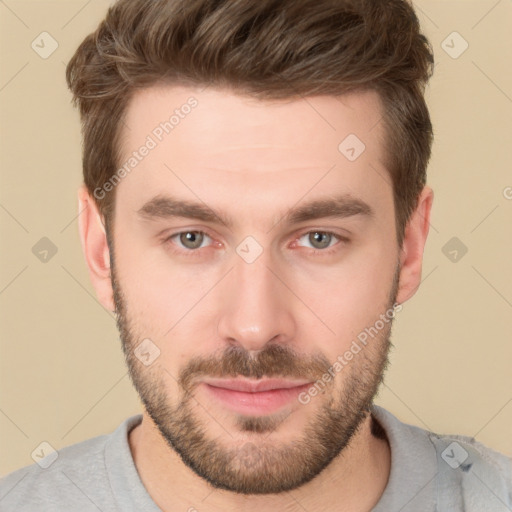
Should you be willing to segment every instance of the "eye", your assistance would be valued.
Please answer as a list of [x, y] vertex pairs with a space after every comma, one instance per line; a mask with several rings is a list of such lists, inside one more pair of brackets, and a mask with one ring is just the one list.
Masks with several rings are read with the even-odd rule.
[[[167, 237], [164, 242], [173, 244], [177, 249], [173, 249], [177, 253], [188, 253], [189, 256], [203, 254], [199, 249], [212, 245], [213, 240], [205, 231], [194, 230], [175, 233]], [[305, 247], [312, 249], [311, 254], [325, 255], [337, 251], [337, 242], [349, 243], [348, 239], [331, 231], [313, 230], [305, 233], [298, 237], [294, 245], [299, 241], [299, 246], [304, 244], [301, 240], [305, 239]]]
[[204, 241], [211, 238], [205, 233], [200, 231], [185, 231], [183, 232], [177, 233], [167, 238], [168, 242], [169, 241], [176, 239], [177, 246], [188, 250], [195, 250], [201, 248]]
[[336, 234], [331, 232], [318, 230], [320, 231], [311, 231], [304, 234], [299, 237], [298, 240], [306, 239], [306, 243], [310, 243], [309, 247], [318, 251], [323, 252], [332, 252], [324, 250], [327, 249], [335, 245], [337, 241], [348, 241], [347, 239]]

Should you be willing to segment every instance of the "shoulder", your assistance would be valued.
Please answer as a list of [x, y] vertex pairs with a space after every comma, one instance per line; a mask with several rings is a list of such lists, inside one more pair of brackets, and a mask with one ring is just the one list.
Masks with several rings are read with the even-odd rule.
[[104, 448], [112, 434], [105, 434], [75, 444], [47, 454], [35, 463], [17, 470], [0, 479], [0, 509], [5, 512], [16, 511], [46, 511], [61, 510], [65, 508], [79, 511], [86, 510], [97, 510], [95, 503], [95, 496], [108, 480], [104, 459]]
[[508, 481], [512, 483], [512, 458], [494, 450], [478, 441], [473, 437], [460, 435], [448, 434], [442, 434], [426, 431], [432, 443], [438, 452], [442, 447], [441, 458], [451, 467], [460, 467], [467, 472], [467, 467], [471, 462], [483, 466], [487, 466], [493, 469], [501, 475], [508, 477]]
[[460, 435], [437, 434], [429, 431], [428, 436], [436, 452], [440, 478], [439, 488], [448, 491], [449, 487], [458, 486], [463, 503], [468, 511], [485, 511], [512, 510], [512, 459], [504, 454], [500, 453], [477, 441], [472, 437]]
[[472, 437], [461, 435], [441, 434], [402, 422], [388, 411], [375, 405], [372, 413], [383, 427], [390, 442], [391, 448], [398, 453], [403, 453], [405, 447], [408, 452], [414, 453], [414, 457], [401, 459], [410, 463], [414, 461], [429, 461], [436, 476], [434, 486], [438, 506], [442, 504], [448, 506], [447, 510], [462, 510], [473, 512], [512, 510], [512, 458], [489, 448]]

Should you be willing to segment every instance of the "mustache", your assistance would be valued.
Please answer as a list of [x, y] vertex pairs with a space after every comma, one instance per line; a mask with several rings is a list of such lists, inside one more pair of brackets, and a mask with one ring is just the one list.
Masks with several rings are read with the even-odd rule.
[[242, 377], [258, 379], [265, 377], [278, 377], [304, 379], [314, 381], [321, 379], [331, 365], [325, 356], [320, 354], [306, 357], [297, 354], [292, 348], [281, 345], [271, 345], [253, 356], [244, 347], [234, 346], [228, 347], [219, 359], [214, 356], [207, 358], [196, 357], [191, 359], [187, 365], [180, 373], [178, 383], [186, 391], [190, 391], [196, 381], [202, 377], [216, 377], [220, 378], [229, 377]]

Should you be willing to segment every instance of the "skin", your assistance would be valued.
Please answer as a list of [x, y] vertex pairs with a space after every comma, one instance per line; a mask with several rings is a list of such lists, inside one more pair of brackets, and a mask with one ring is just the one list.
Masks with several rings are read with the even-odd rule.
[[[122, 144], [124, 158], [140, 147], [155, 128], [192, 95], [199, 103], [116, 187], [113, 247], [108, 246], [103, 220], [84, 186], [79, 189], [80, 235], [92, 282], [103, 306], [116, 314], [131, 378], [145, 405], [142, 424], [130, 432], [129, 442], [137, 469], [147, 490], [161, 510], [243, 511], [369, 511], [378, 501], [388, 482], [391, 456], [388, 441], [372, 434], [369, 407], [382, 379], [390, 344], [391, 322], [334, 377], [327, 387], [305, 405], [294, 399], [276, 414], [249, 418], [222, 405], [199, 383], [207, 375], [226, 375], [224, 363], [241, 361], [252, 365], [245, 375], [321, 378], [323, 363], [332, 365], [364, 329], [372, 325], [396, 302], [402, 304], [413, 296], [420, 283], [423, 252], [428, 233], [433, 191], [425, 186], [406, 229], [402, 249], [397, 246], [391, 181], [382, 163], [384, 154], [380, 99], [374, 92], [263, 103], [225, 90], [161, 86], [138, 91], [127, 108]], [[321, 218], [291, 225], [281, 220], [288, 210], [315, 199], [330, 197], [335, 193], [359, 198], [374, 208], [374, 217]], [[200, 202], [234, 220], [233, 226], [181, 218], [146, 220], [136, 213], [147, 201], [164, 192], [179, 199]], [[348, 134], [356, 134], [367, 149], [352, 163], [337, 148]], [[161, 353], [150, 366], [143, 366], [133, 353], [137, 345], [149, 337]], [[249, 235], [262, 247], [262, 254], [251, 264], [243, 260], [235, 249]], [[180, 237], [167, 238], [175, 233], [204, 231], [207, 235], [193, 257]], [[319, 249], [307, 234], [327, 231], [349, 239], [348, 243], [332, 237], [328, 249]], [[186, 444], [194, 433], [200, 436], [194, 440], [214, 442], [205, 453]], [[206, 463], [202, 470], [181, 458], [175, 447]], [[316, 471], [306, 476], [304, 467], [316, 455]], [[258, 481], [269, 491], [257, 493]]]

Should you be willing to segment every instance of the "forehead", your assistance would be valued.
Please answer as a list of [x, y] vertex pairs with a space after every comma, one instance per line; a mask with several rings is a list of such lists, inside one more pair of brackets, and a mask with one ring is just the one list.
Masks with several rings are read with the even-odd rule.
[[[382, 107], [378, 94], [373, 91], [361, 92], [338, 96], [315, 96], [281, 100], [263, 101], [247, 96], [241, 96], [225, 89], [205, 88], [193, 88], [178, 86], [155, 86], [137, 91], [128, 104], [122, 132], [122, 148], [129, 150], [138, 144], [146, 134], [157, 138], [179, 140], [180, 145], [187, 144], [183, 149], [196, 160], [204, 156], [221, 158], [227, 151], [234, 152], [238, 149], [266, 149], [262, 154], [280, 153], [286, 149], [290, 150], [287, 157], [291, 162], [296, 154], [298, 160], [303, 156], [326, 158], [339, 155], [338, 145], [348, 134], [353, 134], [371, 145], [381, 132]], [[171, 144], [172, 140], [157, 141]], [[304, 138], [309, 142], [303, 146]]]
[[135, 210], [154, 196], [167, 192], [190, 199], [217, 197], [222, 206], [240, 201], [242, 207], [249, 196], [258, 198], [261, 207], [283, 202], [287, 199], [296, 201], [306, 193], [324, 195], [342, 184], [344, 193], [352, 193], [365, 188], [367, 197], [382, 194], [383, 188], [392, 188], [383, 165], [382, 109], [378, 94], [372, 91], [339, 96], [319, 96], [273, 101], [262, 101], [221, 89], [172, 86], [155, 86], [137, 92], [128, 105], [121, 134], [121, 167], [125, 164], [128, 176], [118, 185], [116, 193]]

